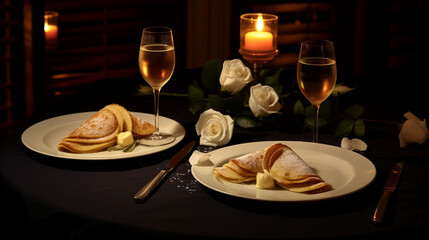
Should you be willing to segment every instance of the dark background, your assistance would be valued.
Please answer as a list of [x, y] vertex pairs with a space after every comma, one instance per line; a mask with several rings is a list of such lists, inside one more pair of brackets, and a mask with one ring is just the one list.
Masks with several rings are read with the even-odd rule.
[[[267, 65], [276, 65], [286, 68], [286, 84], [294, 80], [300, 41], [311, 38], [325, 38], [334, 40], [338, 67], [338, 81], [357, 88], [351, 95], [361, 104], [381, 110], [399, 108], [401, 112], [412, 111], [422, 118], [427, 118], [427, 67], [429, 19], [426, 12], [428, 5], [427, 1], [394, 0], [390, 1], [368, 1], [322, 0], [316, 1], [228, 0], [214, 1], [171, 0], [149, 1], [134, 0], [108, 1], [103, 0], [87, 1], [61, 1], [1, 0], [0, 5], [0, 108], [0, 130], [2, 138], [26, 119], [61, 99], [69, 97], [95, 83], [106, 81], [132, 85], [136, 88], [138, 83], [144, 84], [137, 67], [138, 46], [143, 28], [152, 25], [163, 25], [173, 28], [177, 59], [176, 71], [172, 79], [164, 88], [163, 92], [186, 92], [186, 86], [195, 79], [199, 79], [200, 69], [209, 59], [218, 58], [222, 61], [227, 59], [242, 58], [239, 54], [239, 16], [248, 12], [264, 12], [279, 15], [278, 57]], [[43, 30], [43, 14], [45, 10], [59, 11], [59, 40], [54, 43], [45, 42]], [[102, 87], [95, 95], [103, 93]]]

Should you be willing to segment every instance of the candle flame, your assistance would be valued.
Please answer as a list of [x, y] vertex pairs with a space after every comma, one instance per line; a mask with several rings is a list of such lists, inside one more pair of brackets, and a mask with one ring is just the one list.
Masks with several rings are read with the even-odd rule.
[[264, 26], [263, 21], [262, 14], [259, 14], [258, 17], [256, 26], [257, 30], [258, 31], [262, 31]]
[[47, 32], [49, 31], [49, 26], [47, 22], [48, 21], [45, 21], [44, 26], [44, 31]]

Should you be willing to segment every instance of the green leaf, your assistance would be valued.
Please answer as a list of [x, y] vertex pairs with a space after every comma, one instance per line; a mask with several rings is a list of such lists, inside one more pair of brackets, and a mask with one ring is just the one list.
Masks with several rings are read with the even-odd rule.
[[113, 146], [112, 146], [108, 148], [107, 147], [107, 151], [116, 151], [121, 150], [124, 148], [119, 145], [115, 145]]
[[219, 80], [222, 69], [222, 65], [219, 59], [215, 59], [208, 61], [204, 66], [202, 72], [201, 80], [204, 87], [210, 90], [217, 90], [221, 87], [220, 86]]
[[358, 119], [360, 120], [356, 120], [354, 123], [353, 131], [354, 133], [357, 137], [361, 137], [364, 136], [365, 132], [365, 125], [363, 121], [363, 120]]
[[[280, 79], [280, 75], [283, 70], [283, 68], [281, 68], [275, 72], [274, 75], [270, 76], [267, 76], [263, 77], [265, 84], [270, 86], [275, 90], [278, 95], [282, 95], [281, 94], [283, 90], [283, 87], [279, 79]], [[264, 74], [266, 74], [265, 72]]]
[[270, 75], [272, 72], [272, 70], [268, 68], [262, 68], [261, 70], [260, 68], [259, 75], [262, 79], [263, 78]]
[[325, 119], [329, 117], [331, 113], [331, 103], [329, 98], [323, 102], [321, 103], [319, 111], [319, 118], [321, 118]]
[[[319, 112], [319, 118], [321, 118], [325, 119], [329, 117], [331, 113], [331, 107], [330, 103], [326, 102], [328, 103], [323, 103], [320, 105]], [[314, 117], [314, 112], [313, 107], [314, 106], [310, 105], [305, 108], [305, 116], [308, 117]]]
[[139, 142], [135, 141], [129, 145], [125, 146], [124, 147], [119, 145], [115, 145], [111, 147], [108, 148], [107, 151], [117, 151], [122, 150], [124, 152], [129, 152], [133, 151], [136, 146], [138, 143]]
[[244, 109], [244, 103], [242, 99], [241, 99], [239, 95], [235, 95], [232, 97], [230, 97], [224, 100], [226, 109], [226, 112], [232, 115], [238, 114], [240, 112]]
[[193, 115], [194, 113], [194, 115], [202, 109], [204, 108], [205, 104], [205, 102], [203, 101], [193, 101], [195, 102], [191, 102], [189, 106], [189, 110]]
[[221, 111], [221, 112], [224, 111], [225, 107], [225, 102], [223, 98], [218, 95], [216, 95], [212, 94], [208, 96], [209, 103], [210, 105], [214, 110]]
[[189, 85], [188, 88], [188, 97], [191, 102], [196, 102], [203, 101], [204, 99], [204, 95], [203, 90], [199, 87], [195, 85]]
[[358, 104], [354, 104], [352, 105], [344, 111], [352, 117], [354, 118], [358, 118], [363, 112], [364, 111], [364, 107]]
[[295, 103], [293, 110], [293, 113], [296, 114], [304, 115], [305, 113], [304, 107], [303, 103], [299, 100]]
[[349, 135], [352, 131], [353, 130], [354, 120], [352, 119], [346, 118], [348, 119], [343, 119], [338, 125], [336, 129], [335, 136], [338, 137], [344, 137]]
[[356, 88], [351, 88], [347, 86], [342, 83], [337, 83], [339, 84], [336, 84], [331, 94], [332, 96], [337, 97], [339, 93], [340, 94], [345, 94], [349, 92], [350, 91], [354, 90]]
[[129, 152], [133, 151], [137, 144], [137, 141], [134, 141], [133, 143], [127, 146], [126, 146], [123, 148], [123, 152]]
[[235, 117], [235, 121], [240, 127], [245, 128], [249, 128], [258, 127], [262, 126], [262, 122], [258, 119], [253, 116], [241, 116], [236, 118]]
[[[314, 118], [313, 116], [309, 117], [307, 115], [304, 120], [307, 126], [311, 127], [309, 128], [314, 128]], [[327, 123], [328, 122], [324, 119], [319, 117], [318, 120], [318, 127], [320, 128], [326, 125]]]
[[312, 117], [314, 116], [313, 109], [312, 105], [310, 105], [306, 107], [305, 110], [305, 116], [308, 117]]
[[153, 91], [151, 87], [142, 85], [139, 85], [139, 87], [138, 94], [140, 95], [149, 96], [153, 95]]

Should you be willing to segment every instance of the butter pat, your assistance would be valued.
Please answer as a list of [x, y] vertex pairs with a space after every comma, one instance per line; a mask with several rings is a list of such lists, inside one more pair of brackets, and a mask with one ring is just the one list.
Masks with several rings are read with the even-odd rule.
[[268, 172], [265, 168], [263, 173], [259, 172], [257, 173], [256, 180], [256, 186], [257, 188], [266, 189], [271, 189], [275, 187], [274, 181], [272, 177], [269, 172]]
[[123, 147], [127, 146], [133, 143], [134, 141], [132, 133], [129, 131], [125, 131], [127, 132], [122, 132], [117, 135], [117, 144]]

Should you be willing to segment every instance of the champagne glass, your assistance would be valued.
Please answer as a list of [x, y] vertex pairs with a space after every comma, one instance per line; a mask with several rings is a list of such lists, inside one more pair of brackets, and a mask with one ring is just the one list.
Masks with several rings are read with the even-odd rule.
[[153, 134], [140, 140], [140, 144], [151, 146], [158, 146], [167, 144], [174, 141], [175, 137], [170, 134], [160, 132], [159, 125], [159, 99], [161, 88], [168, 82], [172, 75], [175, 67], [175, 53], [172, 30], [166, 27], [148, 27], [143, 29], [139, 54], [139, 68], [142, 76], [151, 87], [153, 91], [154, 97], [155, 125], [155, 130]]
[[318, 117], [320, 104], [327, 98], [328, 98], [335, 86], [337, 77], [337, 70], [333, 42], [326, 40], [307, 40], [303, 42], [302, 41], [299, 56], [297, 70], [297, 82], [300, 89], [304, 96], [309, 100], [313, 107], [314, 117], [313, 142], [318, 142]]

